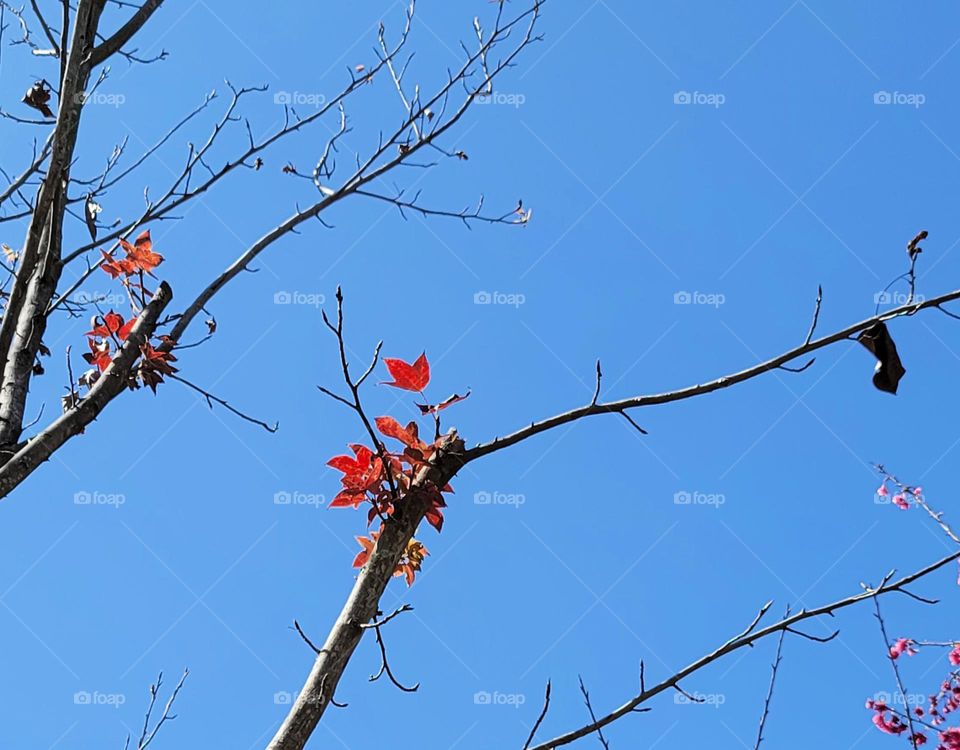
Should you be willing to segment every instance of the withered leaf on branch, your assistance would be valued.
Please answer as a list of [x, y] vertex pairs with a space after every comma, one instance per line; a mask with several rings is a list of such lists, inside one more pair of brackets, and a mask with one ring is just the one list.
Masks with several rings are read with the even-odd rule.
[[928, 237], [928, 230], [922, 230], [907, 244], [907, 251], [911, 261], [922, 252], [922, 248], [918, 244]]
[[48, 104], [51, 98], [51, 93], [46, 81], [42, 80], [33, 84], [27, 91], [22, 100], [27, 105], [37, 110], [47, 118], [54, 118], [54, 115]]
[[874, 355], [878, 360], [872, 380], [877, 389], [896, 395], [899, 382], [905, 373], [895, 344], [884, 322], [880, 321], [858, 335], [858, 341]]
[[97, 238], [97, 215], [102, 211], [102, 207], [95, 201], [92, 193], [86, 196], [84, 215], [85, 222], [92, 240], [95, 242]]

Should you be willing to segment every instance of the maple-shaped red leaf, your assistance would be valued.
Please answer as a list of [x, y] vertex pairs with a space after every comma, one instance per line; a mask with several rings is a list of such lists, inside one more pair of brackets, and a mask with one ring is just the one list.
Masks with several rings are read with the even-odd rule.
[[127, 260], [135, 266], [137, 270], [149, 273], [163, 261], [163, 257], [152, 250], [152, 241], [150, 235], [150, 230], [146, 230], [137, 237], [132, 245], [123, 239], [119, 239], [119, 243], [127, 254]]
[[430, 367], [424, 352], [412, 365], [400, 359], [392, 358], [385, 358], [384, 363], [394, 380], [385, 384], [394, 387], [416, 392], [421, 392], [428, 385], [430, 378]]
[[88, 339], [88, 343], [91, 351], [83, 354], [83, 358], [90, 364], [97, 366], [100, 372], [104, 372], [109, 366], [112, 360], [109, 341], [105, 340], [97, 345], [92, 339]]
[[340, 471], [347, 475], [359, 475], [364, 473], [369, 467], [374, 454], [370, 449], [362, 445], [354, 444], [350, 446], [354, 453], [354, 457], [348, 456], [336, 456], [328, 461], [327, 465]]
[[373, 491], [381, 484], [383, 477], [383, 461], [364, 445], [350, 445], [356, 457], [346, 456], [337, 456], [329, 460], [327, 465], [340, 471], [345, 475], [341, 479], [344, 489], [341, 495], [345, 493], [351, 497], [338, 495], [329, 507], [342, 507], [350, 505], [356, 507], [363, 501], [366, 492]]
[[169, 363], [177, 359], [171, 352], [155, 349], [148, 341], [140, 346], [142, 357], [138, 370], [141, 381], [155, 393], [157, 385], [163, 382], [163, 375], [171, 375], [179, 371]]
[[436, 405], [422, 404], [416, 404], [423, 415], [439, 412], [454, 404], [464, 400], [470, 396], [472, 392], [468, 391], [463, 395], [455, 394], [450, 396]]
[[377, 531], [370, 535], [373, 538], [361, 537], [356, 537], [356, 540], [362, 548], [360, 552], [355, 556], [353, 563], [353, 568], [359, 568], [366, 564], [375, 546], [376, 541]]
[[131, 261], [124, 259], [117, 259], [110, 253], [101, 250], [102, 260], [101, 267], [111, 278], [115, 279], [124, 276], [129, 276], [136, 272], [136, 267]]
[[419, 439], [417, 423], [411, 422], [404, 428], [395, 418], [388, 416], [382, 416], [375, 419], [376, 424], [379, 431], [386, 436], [394, 438], [398, 440], [410, 448], [415, 449], [426, 449], [425, 444]]
[[148, 341], [141, 346], [141, 352], [145, 362], [149, 362], [151, 366], [165, 374], [173, 374], [179, 370], [168, 363], [178, 360], [171, 352], [155, 349]]
[[99, 315], [94, 318], [94, 326], [91, 331], [86, 332], [84, 335], [91, 337], [107, 338], [114, 334], [118, 333], [124, 326], [124, 318], [112, 310], [102, 317], [102, 323]]

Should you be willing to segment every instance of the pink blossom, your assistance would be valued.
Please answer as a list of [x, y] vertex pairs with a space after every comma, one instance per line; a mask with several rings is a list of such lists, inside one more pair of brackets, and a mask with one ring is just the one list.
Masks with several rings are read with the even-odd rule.
[[890, 649], [889, 653], [891, 659], [896, 659], [904, 653], [905, 653], [909, 656], [915, 655], [917, 652], [914, 641], [906, 638], [898, 638]]
[[948, 750], [960, 750], [960, 728], [950, 728], [940, 733], [940, 739], [942, 746]]
[[884, 712], [879, 711], [872, 717], [872, 722], [882, 731], [888, 734], [899, 735], [908, 729], [907, 725], [900, 721], [898, 717], [894, 715], [888, 718]]
[[882, 484], [878, 490], [877, 490], [876, 494], [883, 497], [889, 494], [888, 488], [887, 490], [886, 484]]
[[950, 653], [948, 657], [951, 664], [956, 666], [960, 666], [960, 644], [954, 644], [954, 648]]
[[912, 493], [915, 496], [920, 496], [922, 493], [922, 488], [920, 487], [917, 487], [913, 488]]
[[908, 510], [910, 507], [905, 495], [902, 493], [898, 493], [898, 494], [892, 497], [892, 503], [903, 510]]

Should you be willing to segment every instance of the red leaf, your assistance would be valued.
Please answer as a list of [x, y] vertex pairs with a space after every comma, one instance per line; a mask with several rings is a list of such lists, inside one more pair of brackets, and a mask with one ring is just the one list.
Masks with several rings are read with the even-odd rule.
[[362, 473], [366, 466], [360, 468], [355, 458], [344, 455], [334, 457], [327, 462], [327, 465], [348, 475]]
[[113, 278], [123, 276], [128, 277], [141, 271], [149, 273], [163, 261], [163, 257], [152, 251], [152, 243], [148, 229], [138, 236], [133, 244], [119, 238], [119, 242], [127, 257], [123, 259], [116, 259], [113, 254], [100, 250], [103, 260], [101, 268]]
[[164, 382], [163, 375], [171, 375], [179, 371], [169, 363], [177, 359], [171, 352], [155, 349], [148, 341], [140, 346], [142, 357], [138, 370], [139, 376], [143, 383], [149, 387], [155, 394], [157, 385]]
[[435, 528], [437, 532], [441, 532], [444, 520], [442, 512], [439, 508], [433, 507], [426, 512], [425, 517], [429, 524]]
[[359, 543], [362, 549], [356, 556], [353, 562], [353, 567], [358, 568], [366, 564], [375, 546], [375, 535], [372, 539], [365, 537], [356, 537], [356, 541]]
[[152, 243], [149, 230], [145, 230], [136, 239], [133, 245], [120, 238], [119, 243], [127, 254], [127, 260], [135, 266], [136, 270], [141, 270], [149, 273], [163, 261], [163, 257], [157, 253], [152, 251]]
[[115, 279], [121, 276], [128, 276], [136, 272], [136, 267], [129, 261], [125, 259], [116, 259], [113, 255], [101, 250], [103, 261], [100, 267], [112, 277]]
[[94, 319], [94, 329], [85, 333], [86, 336], [103, 338], [107, 338], [121, 330], [124, 325], [123, 317], [112, 310], [102, 317], [102, 324], [97, 324], [101, 317], [97, 316]]
[[412, 365], [400, 359], [390, 358], [385, 358], [384, 363], [394, 380], [385, 384], [394, 387], [421, 393], [430, 381], [430, 368], [424, 352]]
[[365, 499], [365, 493], [363, 490], [343, 489], [331, 502], [329, 508], [340, 507], [350, 507], [357, 508]]
[[88, 339], [88, 344], [91, 351], [83, 354], [83, 358], [90, 364], [96, 365], [100, 372], [104, 372], [109, 366], [112, 360], [109, 341], [105, 340], [100, 344], [95, 344], [92, 339]]
[[394, 438], [411, 448], [417, 449], [425, 447], [418, 437], [418, 429], [416, 423], [410, 422], [405, 429], [395, 418], [388, 416], [377, 417], [375, 421], [379, 431], [386, 436]]

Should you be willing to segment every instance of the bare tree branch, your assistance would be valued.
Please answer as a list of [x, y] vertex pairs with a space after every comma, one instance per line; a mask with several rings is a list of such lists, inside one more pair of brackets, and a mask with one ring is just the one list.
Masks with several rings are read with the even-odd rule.
[[733, 638], [656, 685], [643, 691], [620, 707], [596, 721], [537, 745], [529, 750], [552, 750], [589, 735], [630, 713], [636, 708], [666, 690], [675, 689], [682, 680], [734, 651], [747, 647], [768, 636], [788, 629], [800, 622], [824, 615], [832, 615], [837, 611], [892, 592], [904, 593], [909, 585], [959, 559], [960, 552], [956, 552], [896, 581], [892, 581], [893, 572], [886, 575], [879, 586], [849, 597], [809, 610], [805, 609], [760, 629], [755, 629], [758, 619], [740, 635]]
[[163, 281], [151, 301], [143, 309], [128, 337], [108, 368], [100, 377], [83, 399], [25, 444], [19, 445], [10, 459], [0, 467], [0, 498], [5, 497], [70, 438], [82, 432], [103, 410], [111, 401], [127, 389], [132, 369], [141, 352], [141, 345], [147, 341], [155, 328], [157, 320], [172, 298], [172, 292], [167, 284]]
[[762, 375], [804, 355], [844, 340], [878, 323], [899, 317], [910, 316], [928, 308], [939, 308], [943, 304], [960, 298], [960, 289], [939, 296], [902, 306], [882, 314], [851, 325], [836, 332], [789, 350], [771, 359], [738, 372], [718, 378], [709, 382], [659, 394], [635, 397], [603, 403], [593, 403], [532, 424], [513, 433], [479, 445], [467, 451], [466, 458], [468, 462], [511, 446], [545, 431], [594, 415], [617, 413], [623, 414], [625, 410], [679, 401], [717, 391]]
[[104, 62], [121, 49], [147, 22], [153, 14], [162, 4], [164, 0], [146, 0], [140, 8], [121, 28], [110, 37], [95, 47], [90, 54], [90, 66], [96, 66]]

